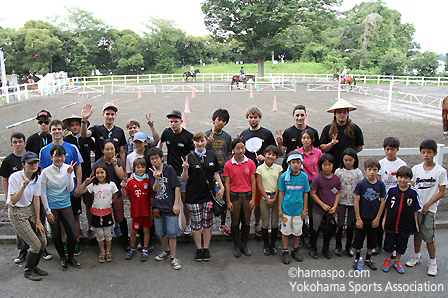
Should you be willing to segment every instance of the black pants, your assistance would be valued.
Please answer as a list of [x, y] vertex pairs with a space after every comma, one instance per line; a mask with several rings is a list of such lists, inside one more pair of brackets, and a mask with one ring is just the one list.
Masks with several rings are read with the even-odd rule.
[[67, 239], [67, 243], [68, 257], [69, 260], [73, 259], [74, 255], [75, 245], [75, 224], [74, 219], [73, 212], [71, 207], [60, 209], [52, 209], [52, 213], [54, 216], [54, 223], [49, 225], [51, 226], [52, 238], [56, 249], [61, 259], [66, 257], [65, 256], [61, 234], [61, 222], [64, 227]]

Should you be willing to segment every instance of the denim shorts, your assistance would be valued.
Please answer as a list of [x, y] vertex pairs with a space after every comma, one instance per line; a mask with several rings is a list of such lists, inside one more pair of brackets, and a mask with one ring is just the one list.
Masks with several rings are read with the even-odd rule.
[[183, 182], [181, 178], [181, 176], [177, 176], [178, 178], [179, 183], [180, 181], [180, 189], [181, 193], [185, 193], [186, 191], [186, 186], [187, 182]]
[[166, 236], [169, 238], [174, 238], [180, 236], [179, 220], [178, 216], [174, 215], [168, 215], [164, 212], [160, 212], [160, 217], [158, 218], [154, 217], [154, 222], [155, 230], [157, 238], [162, 238]]

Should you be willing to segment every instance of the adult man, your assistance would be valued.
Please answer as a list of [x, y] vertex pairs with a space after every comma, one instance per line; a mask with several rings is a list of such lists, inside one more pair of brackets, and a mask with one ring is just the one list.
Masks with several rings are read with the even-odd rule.
[[37, 114], [36, 119], [39, 126], [39, 131], [35, 133], [28, 137], [26, 144], [25, 150], [35, 152], [33, 153], [39, 154], [41, 148], [52, 142], [52, 138], [49, 132], [49, 124], [51, 121], [51, 113], [45, 110], [42, 110]]

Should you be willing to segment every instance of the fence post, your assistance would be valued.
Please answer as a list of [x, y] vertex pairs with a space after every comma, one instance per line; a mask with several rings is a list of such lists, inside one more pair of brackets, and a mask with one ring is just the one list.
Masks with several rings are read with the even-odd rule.
[[438, 164], [442, 166], [443, 164], [443, 158], [445, 145], [444, 144], [440, 144], [438, 143], [437, 145], [438, 153], [435, 157], [435, 159], [434, 161]]
[[366, 75], [364, 75], [364, 84], [366, 84]]
[[389, 93], [388, 109], [388, 113], [390, 113], [391, 109], [392, 95], [393, 84], [394, 82], [393, 77], [391, 81], [390, 80]]
[[440, 77], [438, 77], [438, 87], [440, 87]]
[[380, 82], [380, 75], [378, 75], [377, 83], [379, 86]]
[[424, 77], [422, 77], [422, 86], [424, 86], [425, 82]]
[[28, 84], [25, 84], [25, 90], [24, 88], [25, 92], [25, 99], [28, 99]]
[[101, 85], [100, 81], [100, 77], [98, 75], [98, 81], [97, 79], [98, 83], [98, 87], [99, 86]]
[[21, 93], [20, 89], [20, 85], [17, 85], [17, 89], [18, 97], [17, 95], [18, 101], [21, 101], [21, 94], [19, 93]]

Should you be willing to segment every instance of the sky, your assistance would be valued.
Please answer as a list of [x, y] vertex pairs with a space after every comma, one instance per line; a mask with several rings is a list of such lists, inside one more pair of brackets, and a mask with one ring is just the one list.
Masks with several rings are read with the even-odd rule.
[[[66, 8], [75, 6], [94, 13], [94, 17], [100, 19], [120, 30], [130, 29], [139, 34], [146, 30], [144, 25], [152, 17], [174, 20], [176, 26], [188, 34], [197, 36], [209, 34], [204, 24], [201, 6], [202, 0], [152, 0], [127, 2], [123, 1], [97, 0], [79, 0], [75, 1], [57, 0], [21, 0], [20, 8], [15, 5], [19, 2], [11, 1], [2, 1], [0, 12], [0, 26], [19, 29], [27, 20], [47, 20], [47, 17], [66, 14]], [[448, 53], [448, 40], [446, 36], [446, 25], [441, 21], [445, 19], [448, 6], [444, 0], [385, 0], [386, 5], [390, 8], [399, 11], [402, 15], [402, 22], [413, 23], [416, 29], [414, 40], [420, 44], [423, 51], [429, 50], [441, 53]], [[366, 1], [356, 0], [344, 0], [340, 10], [348, 10], [357, 4]]]

